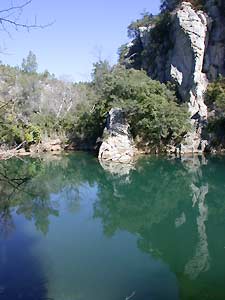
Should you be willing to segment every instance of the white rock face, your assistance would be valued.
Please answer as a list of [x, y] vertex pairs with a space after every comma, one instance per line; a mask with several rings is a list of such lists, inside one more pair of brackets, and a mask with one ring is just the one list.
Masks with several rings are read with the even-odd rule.
[[171, 80], [177, 84], [179, 92], [183, 101], [188, 103], [189, 110], [191, 117], [191, 122], [193, 126], [193, 130], [187, 135], [184, 145], [181, 145], [181, 151], [182, 153], [203, 151], [206, 143], [201, 140], [202, 125], [207, 118], [207, 108], [204, 102], [204, 94], [207, 88], [208, 81], [206, 76], [203, 72], [203, 67], [205, 51], [207, 40], [207, 30], [208, 20], [206, 15], [201, 11], [196, 11], [192, 8], [191, 4], [187, 2], [183, 2], [180, 7], [175, 13], [173, 17], [173, 37], [174, 47], [172, 51], [170, 72], [169, 76]]
[[110, 110], [107, 120], [107, 124], [103, 134], [103, 142], [100, 148], [98, 157], [100, 161], [108, 161], [124, 163], [128, 164], [133, 161], [133, 158], [135, 154], [135, 149], [132, 137], [129, 133], [129, 126], [125, 119], [122, 109], [114, 108]]
[[[219, 75], [225, 76], [225, 0], [205, 0], [204, 4], [207, 14], [202, 11], [196, 11], [194, 7], [188, 2], [183, 1], [181, 4], [177, 5], [177, 1], [169, 0], [171, 21], [169, 25], [167, 34], [160, 43], [156, 57], [154, 55], [156, 49], [154, 47], [155, 40], [153, 32], [154, 25], [139, 28], [139, 43], [140, 50], [130, 48], [130, 58], [135, 61], [135, 57], [138, 57], [137, 65], [146, 70], [149, 76], [154, 79], [164, 82], [171, 81], [177, 85], [178, 91], [182, 101], [188, 104], [190, 115], [190, 121], [192, 125], [192, 129], [186, 137], [184, 142], [177, 150], [181, 153], [198, 153], [204, 151], [208, 143], [203, 137], [203, 130], [207, 120], [207, 108], [204, 102], [204, 98], [208, 83], [217, 79]], [[140, 54], [144, 54], [140, 62]], [[151, 61], [152, 57], [154, 57], [154, 62]]]

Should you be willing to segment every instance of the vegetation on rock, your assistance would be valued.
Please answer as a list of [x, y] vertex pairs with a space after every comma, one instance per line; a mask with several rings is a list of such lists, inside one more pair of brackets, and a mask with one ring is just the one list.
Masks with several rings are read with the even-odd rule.
[[[139, 147], [149, 147], [156, 150], [163, 150], [168, 146], [175, 146], [180, 143], [189, 129], [188, 121], [189, 117], [187, 107], [178, 104], [180, 101], [169, 87], [153, 79], [165, 82], [165, 75], [159, 76], [162, 67], [166, 69], [167, 57], [174, 45], [171, 36], [172, 21], [171, 10], [179, 4], [181, 0], [166, 0], [161, 2], [161, 12], [157, 17], [145, 11], [140, 18], [128, 25], [128, 36], [134, 40], [130, 43], [121, 46], [119, 50], [119, 63], [113, 67], [106, 61], [100, 61], [94, 64], [92, 83], [74, 83], [56, 79], [54, 74], [50, 74], [47, 70], [43, 73], [37, 73], [38, 65], [36, 55], [30, 51], [27, 58], [23, 59], [21, 67], [12, 67], [0, 64], [0, 147], [7, 148], [17, 147], [21, 144], [26, 144], [27, 150], [33, 144], [39, 143], [48, 138], [60, 138], [73, 144], [77, 148], [93, 149], [103, 132], [107, 114], [112, 107], [118, 107], [124, 109], [133, 136]], [[209, 85], [206, 98], [208, 106], [216, 113], [209, 121], [208, 129], [209, 133], [220, 131], [219, 144], [224, 138], [225, 80], [222, 78]], [[189, 2], [198, 10], [205, 4], [204, 0], [190, 0]]]
[[37, 64], [36, 57], [31, 51], [27, 58], [23, 60], [22, 69], [18, 67], [14, 68], [4, 65], [0, 65], [0, 77], [1, 81], [0, 90], [0, 136], [1, 146], [15, 147], [24, 142], [27, 149], [31, 145], [50, 137], [61, 137], [69, 142], [73, 142], [77, 148], [93, 149], [97, 141], [102, 135], [108, 111], [113, 107], [122, 107], [125, 111], [133, 134], [136, 140], [152, 148], [162, 148], [169, 144], [174, 144], [180, 141], [188, 129], [187, 121], [188, 117], [187, 109], [178, 105], [175, 95], [165, 85], [150, 79], [145, 72], [132, 69], [129, 70], [120, 65], [111, 67], [107, 61], [100, 61], [94, 64], [92, 83], [79, 83], [75, 84], [61, 81], [47, 72], [37, 73]]
[[216, 81], [209, 84], [208, 87], [206, 95], [206, 103], [208, 107], [210, 112], [210, 116], [208, 122], [207, 130], [210, 136], [212, 146], [218, 148], [224, 148], [225, 146], [225, 78], [223, 77], [219, 77]]
[[133, 135], [137, 142], [139, 141], [139, 146], [143, 145], [147, 145], [151, 148], [163, 148], [169, 144], [175, 144], [179, 142], [188, 129], [188, 115], [186, 107], [180, 106], [176, 103], [177, 100], [173, 92], [168, 89], [165, 85], [150, 79], [145, 72], [132, 69], [126, 69], [122, 66], [116, 66], [109, 72], [103, 75], [101, 85], [101, 94], [92, 114], [98, 117], [96, 126], [103, 124], [107, 113], [112, 107], [119, 107], [124, 109]]

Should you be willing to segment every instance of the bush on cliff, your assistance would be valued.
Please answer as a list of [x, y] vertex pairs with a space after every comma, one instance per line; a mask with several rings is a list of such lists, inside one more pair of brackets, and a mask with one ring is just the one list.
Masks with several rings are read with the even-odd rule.
[[96, 133], [99, 131], [93, 128], [103, 127], [107, 112], [113, 107], [120, 107], [124, 109], [131, 127], [131, 131], [135, 139], [142, 144], [146, 144], [150, 147], [162, 148], [166, 145], [179, 143], [189, 128], [188, 121], [188, 115], [187, 108], [183, 106], [179, 106], [176, 102], [176, 98], [173, 92], [169, 90], [166, 86], [157, 81], [151, 80], [144, 71], [140, 71], [132, 69], [126, 69], [120, 66], [116, 66], [113, 70], [104, 74], [101, 83], [101, 94], [98, 99], [91, 114], [96, 122], [92, 122], [92, 130]]
[[209, 84], [207, 90], [206, 96], [206, 100], [205, 100], [208, 107], [210, 113], [209, 114], [210, 116], [208, 121], [207, 132], [209, 133], [211, 141], [212, 146], [218, 148], [224, 148], [225, 146], [225, 77], [220, 76], [217, 80]]

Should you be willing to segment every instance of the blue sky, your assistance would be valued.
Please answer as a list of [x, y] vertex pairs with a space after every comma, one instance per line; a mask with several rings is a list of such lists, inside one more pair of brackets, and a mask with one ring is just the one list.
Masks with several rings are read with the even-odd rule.
[[[99, 59], [107, 59], [112, 63], [117, 62], [117, 50], [120, 45], [128, 41], [127, 34], [127, 27], [131, 21], [137, 19], [142, 11], [145, 9], [156, 15], [159, 10], [160, 0], [116, 0], [112, 1], [100, 0], [66, 0], [62, 1], [50, 0], [33, 0], [31, 4], [25, 9], [20, 19], [31, 23], [37, 16], [37, 20], [41, 25], [55, 20], [55, 23], [51, 26], [42, 30], [33, 30], [29, 32], [21, 30], [17, 31], [9, 28], [11, 33], [11, 38], [5, 33], [1, 35], [0, 47], [5, 49], [6, 54], [0, 54], [0, 60], [7, 64], [14, 65], [20, 65], [23, 58], [27, 56], [30, 49], [36, 54], [40, 71], [47, 69], [58, 77], [66, 75], [75, 81], [82, 81], [89, 80], [93, 62]], [[12, 0], [3, 0], [0, 5], [0, 9], [7, 7]], [[15, 4], [22, 3], [22, 0], [14, 0]]]

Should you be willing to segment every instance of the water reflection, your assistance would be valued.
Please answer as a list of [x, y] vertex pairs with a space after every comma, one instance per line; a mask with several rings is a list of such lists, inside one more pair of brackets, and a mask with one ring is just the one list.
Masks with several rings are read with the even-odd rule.
[[[220, 177], [224, 167], [224, 158], [217, 157], [206, 159], [202, 157], [191, 157], [181, 160], [171, 160], [165, 159], [161, 160], [146, 158], [137, 163], [136, 169], [130, 176], [130, 185], [122, 185], [115, 177], [112, 183], [101, 181], [99, 199], [95, 206], [95, 216], [103, 219], [104, 231], [109, 236], [113, 235], [119, 230], [126, 230], [138, 236], [138, 248], [168, 263], [180, 282], [180, 295], [182, 299], [206, 299], [215, 299], [216, 294], [219, 300], [225, 298], [225, 290], [224, 286], [225, 270], [223, 246], [217, 247], [216, 242], [222, 239], [225, 246], [225, 235], [219, 234], [218, 229], [225, 225], [224, 218], [219, 221], [217, 217], [224, 213], [224, 195], [225, 179], [224, 174]], [[114, 189], [119, 198], [112, 202], [109, 194], [115, 194]], [[210, 244], [214, 246], [210, 252]], [[214, 254], [220, 253], [220, 258]]]
[[[95, 235], [95, 231], [99, 231], [99, 226], [103, 227], [104, 235], [112, 240], [124, 232], [131, 234], [136, 239], [139, 252], [147, 254], [149, 258], [167, 264], [178, 280], [179, 294], [179, 299], [225, 299], [224, 281], [225, 275], [225, 236], [224, 232], [225, 218], [225, 176], [224, 172], [225, 162], [225, 157], [191, 157], [183, 159], [174, 159], [150, 157], [146, 157], [139, 160], [134, 167], [123, 169], [110, 166], [100, 166], [97, 161], [89, 155], [77, 154], [75, 155], [54, 156], [35, 159], [27, 158], [23, 160], [14, 159], [7, 162], [0, 162], [0, 239], [1, 243], [9, 241], [12, 236], [18, 236], [19, 229], [15, 220], [19, 216], [35, 224], [36, 230], [47, 236], [51, 237], [54, 230], [56, 235], [52, 240], [59, 240], [58, 234], [64, 226], [65, 231], [60, 236], [62, 240], [52, 248], [57, 249], [62, 256], [71, 246], [72, 235], [79, 236], [85, 236], [91, 244], [84, 242], [87, 247], [92, 247], [92, 252], [98, 256], [101, 251], [111, 254], [112, 249], [107, 248], [100, 237], [94, 248], [95, 240], [91, 243], [90, 237]], [[152, 280], [147, 283], [144, 277], [141, 289], [144, 291], [141, 299], [164, 299], [165, 294], [152, 296], [150, 292]], [[65, 298], [72, 297], [74, 284], [72, 278], [66, 278], [71, 284], [70, 292], [67, 286], [67, 293], [60, 282], [54, 285], [47, 283], [48, 289], [54, 290], [54, 286], [62, 286], [61, 291]], [[10, 260], [14, 261], [12, 245], [8, 244], [7, 249], [3, 247], [0, 265], [3, 265], [5, 252], [11, 252]], [[45, 278], [46, 271], [40, 270], [40, 265], [32, 261], [29, 265], [34, 265], [36, 274], [45, 273], [38, 277]], [[97, 264], [92, 275], [98, 285], [97, 279], [101, 278], [100, 268]], [[81, 269], [86, 256], [81, 255], [77, 253], [79, 259], [73, 258]], [[132, 251], [130, 247], [125, 255], [120, 257], [122, 251], [115, 256], [123, 262], [126, 256], [130, 256]], [[3, 291], [4, 273], [0, 272], [0, 296]], [[96, 198], [90, 202], [90, 186], [96, 191]], [[79, 289], [85, 289], [85, 275], [83, 281], [77, 278]], [[25, 252], [29, 253], [28, 244], [32, 242], [25, 236], [27, 245], [22, 246]], [[91, 234], [84, 221], [87, 216], [92, 228]], [[132, 294], [134, 290], [130, 286], [122, 299]], [[79, 237], [74, 243], [78, 245], [83, 243], [83, 238]], [[88, 210], [84, 201], [89, 201], [93, 209]], [[140, 289], [132, 297], [140, 300]], [[70, 254], [63, 264], [70, 266]], [[117, 246], [120, 250], [122, 240], [118, 239]], [[114, 282], [114, 287], [120, 286], [120, 282]], [[8, 262], [9, 269], [14, 269], [13, 265]], [[50, 256], [58, 255], [56, 249]], [[74, 217], [65, 216], [68, 211]], [[49, 291], [41, 292], [49, 297]], [[76, 296], [82, 298], [82, 290]], [[107, 299], [119, 299], [118, 295]], [[48, 275], [46, 280], [57, 275]], [[133, 272], [130, 265], [127, 272]], [[128, 273], [123, 273], [124, 277], [129, 277]], [[71, 233], [65, 238], [66, 231]], [[97, 228], [96, 221], [101, 221]], [[51, 225], [53, 230], [49, 233]], [[70, 223], [72, 228], [68, 229]], [[78, 275], [72, 272], [73, 276]]]

